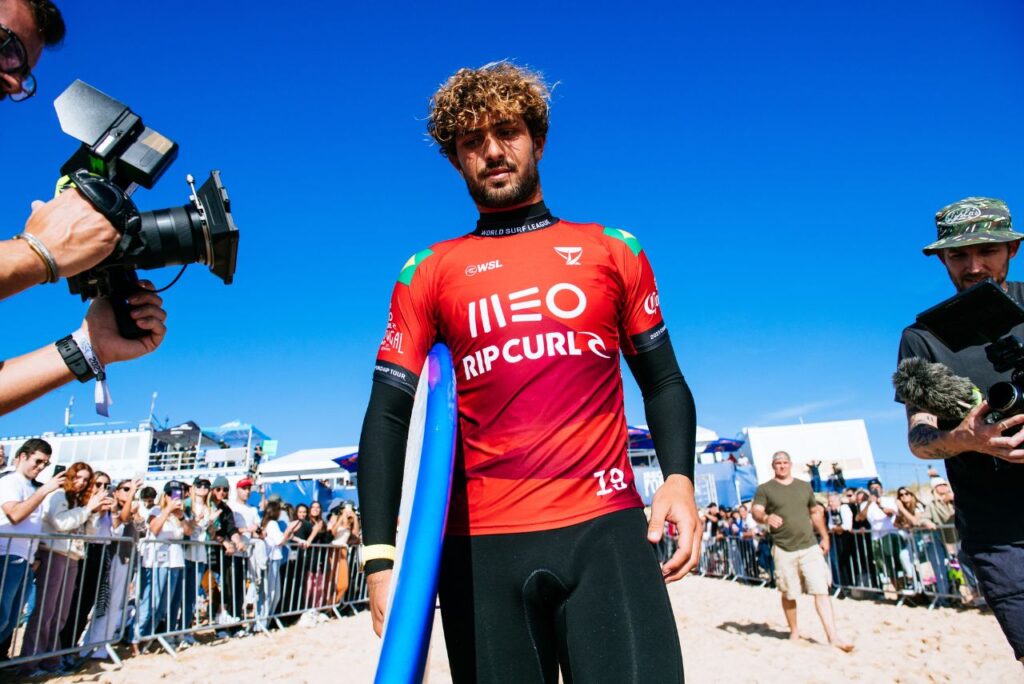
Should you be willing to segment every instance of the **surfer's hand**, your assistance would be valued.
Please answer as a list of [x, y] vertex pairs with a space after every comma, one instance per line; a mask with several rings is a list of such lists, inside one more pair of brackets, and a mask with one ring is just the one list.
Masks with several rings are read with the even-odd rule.
[[670, 475], [656, 492], [652, 500], [651, 518], [648, 530], [648, 540], [652, 543], [657, 543], [662, 539], [666, 521], [674, 523], [679, 531], [678, 547], [672, 557], [662, 564], [662, 572], [665, 582], [669, 583], [680, 579], [696, 567], [699, 560], [703, 526], [698, 516], [693, 484], [688, 477], [677, 475]]
[[367, 576], [368, 597], [374, 631], [378, 636], [382, 636], [390, 583], [393, 573], [391, 569], [379, 571]]

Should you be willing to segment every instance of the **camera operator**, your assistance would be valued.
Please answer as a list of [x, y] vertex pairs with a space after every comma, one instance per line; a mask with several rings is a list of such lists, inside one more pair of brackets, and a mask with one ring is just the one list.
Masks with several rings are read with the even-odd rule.
[[[93, 302], [82, 325], [64, 348], [80, 352], [75, 360], [79, 365], [74, 371], [55, 344], [0, 363], [0, 416], [77, 377], [84, 382], [101, 373], [103, 366], [111, 362], [132, 359], [155, 350], [165, 335], [163, 302], [155, 293], [139, 292], [130, 300], [136, 307], [132, 314], [139, 326], [150, 334], [138, 340], [125, 340], [118, 334], [109, 302], [100, 299]], [[37, 284], [77, 274], [99, 263], [113, 251], [120, 238], [118, 231], [77, 191], [67, 191], [48, 203], [35, 202], [23, 233], [15, 239], [0, 241], [0, 300]], [[60, 12], [50, 0], [0, 0], [0, 99], [23, 100], [35, 94], [36, 82], [31, 72], [38, 62], [44, 47], [58, 44], [64, 38], [65, 26]]]
[[[956, 523], [966, 555], [974, 565], [984, 596], [994, 612], [1018, 659], [1024, 662], [1024, 509], [1019, 505], [1024, 488], [1024, 430], [1007, 437], [1005, 431], [1024, 424], [1024, 414], [1007, 417], [988, 425], [989, 403], [983, 401], [960, 422], [942, 421], [935, 415], [908, 404], [908, 440], [911, 451], [921, 459], [945, 459], [948, 477], [956, 496]], [[935, 214], [939, 239], [923, 249], [925, 254], [939, 256], [957, 292], [990, 278], [1016, 302], [1024, 306], [1024, 283], [1007, 281], [1010, 260], [1017, 254], [1023, 234], [1013, 231], [1008, 206], [999, 199], [972, 197], [948, 205]], [[957, 375], [969, 378], [975, 386], [986, 390], [996, 382], [1010, 380], [1011, 373], [997, 373], [985, 355], [984, 345], [973, 346], [955, 353], [917, 323], [903, 330], [898, 359], [917, 357], [944, 364]], [[1024, 339], [1024, 324], [1014, 327], [1011, 334]]]
[[[112, 252], [120, 237], [110, 222], [77, 192], [66, 192], [50, 202], [33, 202], [31, 214], [23, 231], [36, 239], [16, 239], [0, 242], [0, 300], [37, 284], [76, 274], [97, 264]], [[36, 92], [36, 81], [31, 71], [39, 61], [43, 48], [60, 44], [65, 34], [65, 25], [60, 12], [50, 0], [0, 0], [0, 100], [9, 97], [14, 102], [26, 100]], [[48, 256], [57, 265], [57, 273], [52, 273]]]

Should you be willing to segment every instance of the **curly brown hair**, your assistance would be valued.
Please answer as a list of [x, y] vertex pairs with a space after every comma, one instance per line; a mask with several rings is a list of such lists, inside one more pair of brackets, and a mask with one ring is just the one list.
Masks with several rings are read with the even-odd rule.
[[[85, 462], [76, 462], [67, 468], [65, 482], [63, 486], [67, 500], [69, 508], [79, 507], [84, 506], [92, 495], [92, 487], [95, 477], [93, 468]], [[84, 488], [79, 492], [74, 492], [74, 480], [78, 473], [83, 470], [89, 471], [89, 480]]]
[[431, 97], [427, 128], [429, 133], [445, 156], [453, 156], [455, 152], [455, 139], [458, 134], [471, 128], [487, 115], [522, 116], [533, 138], [546, 138], [549, 124], [549, 104], [551, 88], [545, 81], [541, 73], [503, 61], [489, 63], [477, 69], [462, 68], [449, 78]]

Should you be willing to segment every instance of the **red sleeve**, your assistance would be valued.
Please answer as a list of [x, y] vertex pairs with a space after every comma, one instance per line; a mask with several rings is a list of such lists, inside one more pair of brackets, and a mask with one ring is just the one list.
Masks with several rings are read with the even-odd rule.
[[669, 339], [662, 315], [656, 281], [648, 259], [635, 236], [623, 230], [607, 228], [604, 234], [616, 239], [612, 240], [625, 290], [625, 300], [620, 321], [620, 343], [623, 354], [632, 356], [653, 350]]
[[432, 263], [423, 264], [434, 255], [431, 249], [425, 249], [412, 256], [405, 264], [396, 283], [392, 294], [386, 330], [377, 355], [373, 380], [392, 385], [414, 396], [419, 380], [419, 373], [436, 336], [436, 327], [429, 272]]

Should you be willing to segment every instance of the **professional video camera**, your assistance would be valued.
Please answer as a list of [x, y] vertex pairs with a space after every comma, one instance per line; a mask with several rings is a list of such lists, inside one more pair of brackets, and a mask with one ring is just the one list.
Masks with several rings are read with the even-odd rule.
[[179, 207], [139, 213], [130, 197], [138, 186], [152, 188], [177, 155], [179, 145], [147, 126], [128, 107], [77, 79], [54, 103], [62, 130], [83, 144], [60, 169], [64, 176], [58, 183], [58, 192], [74, 186], [106, 217], [123, 236], [112, 254], [99, 265], [68, 279], [69, 290], [85, 299], [106, 295], [111, 300], [119, 331], [126, 338], [138, 338], [147, 335], [132, 319], [127, 298], [139, 290], [135, 269], [154, 269], [169, 265], [204, 264], [226, 284], [231, 284], [235, 272], [239, 233], [232, 217], [227, 194], [216, 169], [197, 192], [191, 174], [185, 178], [191, 189], [190, 203]]
[[[1024, 321], [1024, 309], [991, 280], [984, 280], [920, 314], [916, 320], [954, 353], [969, 347], [984, 344], [987, 358], [999, 374], [1012, 370], [1011, 380], [994, 383], [988, 390], [988, 402], [992, 410], [987, 417], [989, 423], [1024, 412], [1024, 342], [1010, 332]], [[941, 418], [959, 420], [981, 400], [980, 394], [968, 379], [956, 376], [945, 366], [916, 358], [909, 358], [902, 361], [893, 379], [897, 394], [906, 403], [926, 410]]]

